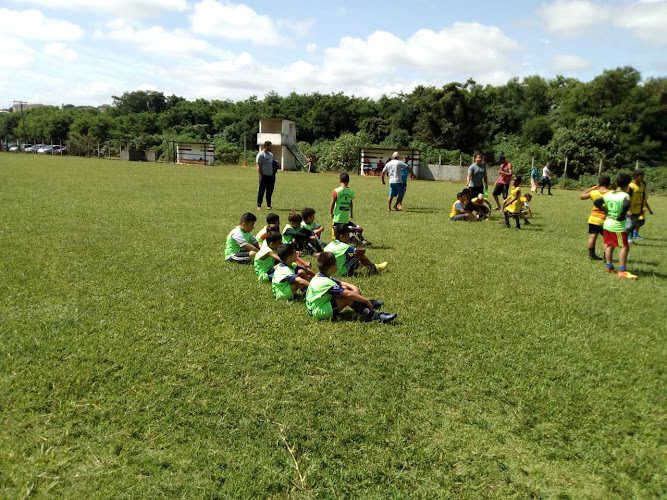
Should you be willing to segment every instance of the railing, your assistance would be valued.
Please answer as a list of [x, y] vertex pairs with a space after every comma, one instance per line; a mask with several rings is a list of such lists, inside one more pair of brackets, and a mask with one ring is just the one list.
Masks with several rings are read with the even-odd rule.
[[310, 172], [308, 164], [308, 160], [306, 156], [300, 149], [297, 144], [291, 141], [285, 141], [285, 145], [295, 158], [298, 164], [300, 164], [303, 169]]

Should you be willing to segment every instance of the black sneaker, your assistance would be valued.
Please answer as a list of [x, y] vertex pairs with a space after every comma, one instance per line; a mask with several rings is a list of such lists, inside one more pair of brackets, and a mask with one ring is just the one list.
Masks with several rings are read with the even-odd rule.
[[365, 246], [371, 246], [372, 244], [371, 242], [365, 239], [362, 239], [361, 242], [362, 245]]
[[384, 304], [384, 302], [383, 301], [379, 301], [372, 299], [370, 299], [370, 301], [373, 307], [373, 309], [380, 309]]
[[394, 313], [378, 312], [377, 311], [373, 313], [372, 320], [375, 321], [379, 321], [383, 323], [387, 323], [393, 320], [397, 317], [397, 313]]
[[526, 225], [530, 225], [531, 224], [530, 221], [526, 220], [524, 220], [524, 224]]
[[594, 254], [590, 254], [589, 256], [589, 260], [595, 261], [599, 261], [603, 260], [602, 258]]

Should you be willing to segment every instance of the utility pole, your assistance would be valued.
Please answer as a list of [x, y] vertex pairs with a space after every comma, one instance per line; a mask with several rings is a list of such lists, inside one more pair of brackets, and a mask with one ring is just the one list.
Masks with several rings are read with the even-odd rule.
[[[26, 141], [25, 130], [25, 123], [24, 119], [23, 106], [24, 104], [28, 104], [27, 102], [14, 100], [13, 103], [21, 105], [20, 106], [21, 116], [22, 126], [23, 138], [22, 145], [25, 145]], [[20, 151], [20, 146], [19, 149]]]

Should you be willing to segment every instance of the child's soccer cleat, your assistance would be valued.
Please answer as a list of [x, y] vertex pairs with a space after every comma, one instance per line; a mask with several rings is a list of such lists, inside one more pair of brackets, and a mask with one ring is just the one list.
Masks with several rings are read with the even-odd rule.
[[387, 313], [377, 312], [377, 311], [373, 313], [372, 320], [375, 321], [379, 321], [383, 323], [387, 323], [393, 320], [397, 317], [397, 313]]
[[525, 221], [524, 219], [524, 223], [525, 225], [529, 225], [531, 224], [529, 220], [528, 222], [527, 218]]
[[631, 272], [625, 271], [619, 271], [617, 274], [618, 278], [628, 279], [635, 280], [637, 279], [637, 276], [630, 273]]
[[615, 271], [615, 270], [612, 266], [612, 268], [607, 267], [605, 268], [607, 273], [614, 273]]
[[388, 265], [388, 262], [386, 261], [379, 264], [376, 264], [376, 269], [378, 272], [386, 269]]
[[598, 256], [593, 253], [591, 254], [589, 254], [589, 260], [598, 261], [604, 260], [602, 258]]
[[385, 304], [383, 303], [385, 302], [372, 299], [369, 299], [373, 307], [373, 309], [379, 309]]
[[636, 240], [643, 240], [646, 239], [638, 235], [633, 235], [633, 239]]

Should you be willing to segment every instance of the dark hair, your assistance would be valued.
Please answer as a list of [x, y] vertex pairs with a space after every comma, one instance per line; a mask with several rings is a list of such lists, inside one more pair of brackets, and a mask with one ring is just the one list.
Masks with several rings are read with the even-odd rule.
[[256, 222], [257, 218], [256, 217], [253, 213], [248, 212], [243, 214], [242, 215], [240, 219], [240, 224], [244, 224], [252, 222]]
[[316, 211], [312, 208], [310, 207], [306, 207], [301, 211], [301, 215], [303, 219], [304, 220], [305, 220], [315, 215]]
[[349, 179], [349, 174], [345, 172], [344, 172], [340, 174], [339, 179], [341, 183], [349, 183], [350, 177]]
[[516, 182], [520, 184], [522, 181], [522, 176], [518, 175], [515, 175], [514, 178]]
[[463, 189], [461, 193], [463, 194], [467, 194], [471, 193], [471, 189], [468, 187], [467, 187]]
[[275, 224], [270, 224], [266, 226], [266, 231], [267, 233], [272, 231], [281, 233], [280, 232], [280, 228], [279, 225]]
[[301, 223], [303, 219], [300, 213], [293, 211], [289, 213], [288, 217], [288, 221], [291, 223]]
[[266, 240], [267, 244], [276, 243], [274, 242], [280, 241], [282, 240], [282, 236], [280, 232], [276, 231], [268, 231], [266, 234]]
[[603, 174], [599, 176], [598, 181], [598, 185], [603, 186], [608, 188], [611, 184], [611, 180], [609, 176], [605, 174]]
[[633, 179], [636, 179], [639, 175], [644, 176], [645, 174], [643, 170], [638, 169], [633, 172]]
[[272, 145], [271, 141], [265, 141], [263, 145], [264, 148], [268, 147], [266, 146], [270, 146]]
[[278, 214], [274, 213], [268, 213], [266, 217], [266, 220], [267, 224], [278, 224], [279, 222], [280, 217]]
[[321, 252], [317, 259], [317, 264], [320, 271], [323, 272], [333, 267], [337, 263], [336, 258], [334, 254], [330, 252]]
[[341, 223], [336, 223], [334, 227], [334, 235], [336, 238], [342, 235], [350, 233], [349, 232], [349, 228], [347, 224]]
[[526, 199], [532, 199], [532, 195], [531, 193], [527, 193], [525, 196]]
[[627, 173], [620, 173], [617, 177], [616, 182], [616, 186], [619, 188], [624, 188], [628, 186], [632, 181], [632, 177]]
[[457, 199], [463, 196], [463, 192], [458, 192], [456, 196]]
[[291, 244], [281, 244], [277, 250], [277, 254], [280, 259], [284, 262], [286, 260], [296, 252], [296, 247]]

